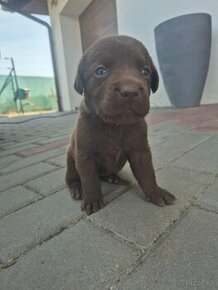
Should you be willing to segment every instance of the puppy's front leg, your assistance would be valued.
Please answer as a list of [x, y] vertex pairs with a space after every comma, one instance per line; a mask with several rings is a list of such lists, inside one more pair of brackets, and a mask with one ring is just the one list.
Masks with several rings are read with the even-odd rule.
[[102, 194], [100, 180], [97, 174], [97, 173], [94, 161], [91, 159], [87, 159], [83, 160], [82, 158], [79, 158], [76, 163], [77, 169], [79, 173], [82, 186], [83, 194], [83, 200], [81, 205], [81, 209], [85, 211], [87, 215], [89, 215], [99, 210], [100, 209], [104, 206], [103, 201], [103, 196]]
[[154, 169], [152, 164], [152, 160], [151, 153], [149, 148], [145, 148], [147, 149], [143, 151], [135, 151], [131, 152], [128, 154], [128, 158], [132, 171], [143, 191], [147, 199], [151, 201], [153, 203], [160, 206], [164, 206], [166, 204], [173, 204], [173, 203], [175, 199], [174, 195], [173, 195], [164, 189], [161, 188], [157, 185], [155, 175]]

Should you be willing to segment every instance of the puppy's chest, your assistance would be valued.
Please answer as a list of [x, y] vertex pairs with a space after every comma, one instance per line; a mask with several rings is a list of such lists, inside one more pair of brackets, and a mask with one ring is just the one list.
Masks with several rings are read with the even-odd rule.
[[124, 155], [124, 140], [123, 135], [119, 132], [114, 131], [116, 132], [106, 132], [97, 138], [97, 142], [95, 150], [95, 157], [99, 163], [107, 163], [109, 164], [118, 162], [120, 158]]

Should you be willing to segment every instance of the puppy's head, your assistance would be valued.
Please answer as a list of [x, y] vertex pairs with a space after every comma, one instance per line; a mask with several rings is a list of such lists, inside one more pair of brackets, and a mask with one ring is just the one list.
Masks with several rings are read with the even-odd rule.
[[147, 114], [149, 110], [149, 101], [150, 91], [154, 92], [158, 89], [159, 79], [158, 74], [146, 49], [140, 42], [133, 38], [125, 36], [111, 36], [96, 41], [85, 53], [79, 64], [78, 70], [74, 85], [77, 92], [81, 94], [84, 92], [86, 108], [91, 112], [97, 114], [104, 122], [118, 124], [127, 124], [136, 122]]

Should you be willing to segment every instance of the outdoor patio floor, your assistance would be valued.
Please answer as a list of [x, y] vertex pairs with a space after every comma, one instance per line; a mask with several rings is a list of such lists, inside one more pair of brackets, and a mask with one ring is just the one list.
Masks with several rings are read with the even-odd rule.
[[174, 205], [161, 208], [146, 202], [127, 164], [120, 174], [132, 184], [119, 186], [102, 183], [106, 206], [98, 212], [88, 217], [80, 211], [80, 201], [72, 201], [64, 182], [66, 150], [70, 135], [78, 115], [57, 113], [30, 120], [37, 116], [30, 116], [15, 118], [0, 118], [0, 290], [62, 289], [66, 290], [109, 289], [131, 290], [158, 289], [218, 289], [218, 133], [218, 104], [186, 109], [154, 108], [147, 117], [149, 128], [149, 137], [158, 184], [174, 193], [177, 199]]

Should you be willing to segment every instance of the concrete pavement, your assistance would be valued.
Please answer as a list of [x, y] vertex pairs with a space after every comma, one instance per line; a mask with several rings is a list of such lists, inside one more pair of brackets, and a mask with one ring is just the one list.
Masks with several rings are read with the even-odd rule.
[[153, 155], [153, 160], [159, 185], [174, 193], [177, 198], [175, 205], [161, 208], [145, 201], [142, 193], [135, 181], [127, 164], [120, 175], [132, 183], [128, 185], [119, 186], [102, 183], [106, 204], [104, 209], [88, 217], [80, 211], [80, 201], [72, 201], [64, 183], [66, 148], [77, 114], [52, 114], [35, 119], [35, 116], [22, 117], [10, 119], [0, 117], [0, 290], [62, 289], [77, 290], [118, 289], [122, 290], [165, 289], [218, 289], [218, 142], [218, 105], [209, 105], [196, 108], [179, 110], [159, 108], [152, 109], [148, 117], [150, 143]]

